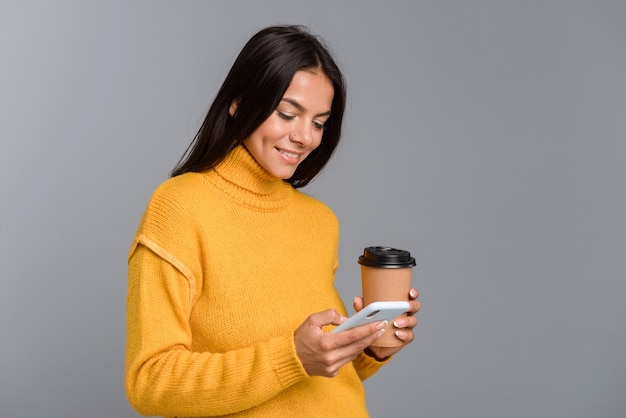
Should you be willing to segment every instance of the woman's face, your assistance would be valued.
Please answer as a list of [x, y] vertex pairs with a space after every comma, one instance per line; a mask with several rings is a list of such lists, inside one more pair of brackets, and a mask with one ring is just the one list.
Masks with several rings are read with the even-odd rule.
[[[259, 164], [272, 175], [278, 178], [285, 179], [292, 177], [298, 165], [314, 150], [320, 145], [325, 123], [329, 117], [334, 93], [333, 85], [326, 75], [320, 71], [298, 71], [294, 75], [292, 80], [277, 108], [250, 136], [244, 139], [243, 143]], [[231, 114], [236, 110], [231, 105]]]

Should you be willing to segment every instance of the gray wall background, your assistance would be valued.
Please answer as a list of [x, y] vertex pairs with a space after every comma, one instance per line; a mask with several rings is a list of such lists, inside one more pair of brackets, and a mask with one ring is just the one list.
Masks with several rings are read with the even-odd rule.
[[360, 288], [357, 256], [366, 245], [389, 245], [409, 249], [419, 260], [414, 279], [423, 305], [415, 342], [365, 385], [373, 417], [626, 417], [626, 121], [626, 3], [622, 1], [342, 1], [295, 2], [277, 1], [150, 2], [8, 1], [0, 2], [0, 189], [0, 325], [0, 415], [14, 417], [134, 417], [123, 392], [125, 325], [126, 253], [140, 216], [153, 189], [163, 181], [195, 133], [213, 97], [243, 43], [260, 28], [275, 23], [305, 23], [328, 41], [345, 72], [350, 89], [344, 140], [330, 167], [306, 190], [334, 208], [342, 225], [337, 285], [348, 306]]

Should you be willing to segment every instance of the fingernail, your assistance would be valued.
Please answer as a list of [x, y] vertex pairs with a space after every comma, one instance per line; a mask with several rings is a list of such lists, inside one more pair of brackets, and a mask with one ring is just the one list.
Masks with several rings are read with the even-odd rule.
[[397, 321], [394, 321], [393, 326], [394, 324], [394, 327], [398, 328], [402, 328], [398, 323]]
[[383, 329], [387, 326], [388, 322], [386, 321], [387, 320], [383, 321], [379, 324], [377, 328], [379, 329]]
[[416, 297], [416, 293], [412, 288], [410, 291], [410, 296], [414, 298]]
[[401, 335], [400, 332], [402, 331], [395, 331], [395, 336], [401, 339]]

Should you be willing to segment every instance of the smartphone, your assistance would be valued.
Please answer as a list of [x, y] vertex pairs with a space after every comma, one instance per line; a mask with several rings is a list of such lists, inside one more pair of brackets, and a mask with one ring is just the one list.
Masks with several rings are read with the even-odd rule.
[[384, 320], [390, 322], [402, 314], [409, 310], [410, 306], [409, 302], [403, 301], [380, 301], [376, 302], [372, 302], [360, 311], [349, 318], [330, 332], [341, 332], [352, 328], [358, 326], [377, 321]]

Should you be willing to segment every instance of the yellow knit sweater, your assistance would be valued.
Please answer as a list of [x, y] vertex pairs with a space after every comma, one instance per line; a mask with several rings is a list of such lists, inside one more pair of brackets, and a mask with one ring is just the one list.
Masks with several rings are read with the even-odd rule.
[[377, 371], [382, 364], [364, 354], [342, 368], [336, 378], [309, 377], [296, 354], [293, 338], [294, 331], [310, 314], [333, 307], [345, 315], [345, 309], [333, 283], [338, 264], [339, 227], [336, 218], [328, 207], [267, 173], [243, 147], [239, 146], [216, 168], [203, 173], [187, 173], [165, 181], [154, 193], [144, 214], [129, 252], [127, 319], [126, 390], [130, 402], [140, 414], [170, 416], [367, 417], [362, 381]]

